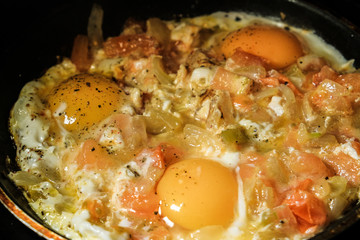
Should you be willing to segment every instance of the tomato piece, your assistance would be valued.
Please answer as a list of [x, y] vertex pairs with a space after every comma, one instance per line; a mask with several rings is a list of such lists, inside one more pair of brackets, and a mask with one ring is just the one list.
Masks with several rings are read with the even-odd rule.
[[158, 147], [160, 149], [163, 156], [165, 167], [169, 167], [168, 166], [177, 162], [183, 157], [185, 153], [184, 152], [182, 149], [176, 146], [174, 146], [168, 143], [160, 143]]
[[254, 164], [243, 163], [245, 164], [240, 164], [240, 171], [239, 171], [241, 179], [244, 180], [249, 179], [253, 177], [257, 174], [258, 168], [257, 170]]
[[319, 199], [313, 194], [307, 191], [296, 189], [289, 194], [283, 202], [283, 204], [287, 204], [292, 212], [295, 216], [298, 224], [298, 228], [301, 233], [309, 233], [315, 231], [318, 227], [324, 225], [327, 219], [327, 215], [325, 206], [324, 202]]
[[360, 174], [359, 176], [360, 169], [360, 165], [359, 161], [346, 154], [342, 152], [340, 152], [340, 153], [327, 156], [325, 158], [326, 163], [333, 169], [335, 173], [347, 179], [351, 185], [356, 186], [360, 185]]
[[145, 149], [135, 158], [135, 160], [139, 166], [145, 165], [144, 164], [144, 158], [148, 157], [152, 158], [152, 162], [150, 167], [155, 167], [160, 169], [164, 169], [165, 167], [164, 156], [162, 150], [163, 149], [159, 146], [156, 146], [158, 147]]
[[117, 163], [114, 157], [110, 154], [100, 145], [94, 140], [92, 139], [87, 139], [83, 144], [76, 158], [76, 163], [78, 164], [79, 168], [92, 169], [103, 170], [111, 168], [116, 166], [118, 164]]
[[259, 79], [260, 83], [265, 86], [272, 87], [279, 86], [280, 84], [279, 79], [275, 77], [267, 77]]
[[211, 83], [211, 88], [214, 89], [223, 90], [227, 91], [232, 95], [240, 94], [244, 94], [248, 93], [253, 82], [253, 81], [245, 76], [229, 71], [224, 68], [220, 67], [218, 67]]
[[134, 174], [134, 178], [126, 182], [126, 187], [124, 191], [121, 196], [122, 207], [129, 210], [130, 213], [136, 216], [145, 218], [150, 219], [156, 217], [159, 206], [159, 199], [155, 191], [157, 182], [165, 171], [164, 155], [160, 145], [155, 148], [149, 148], [145, 149], [141, 152], [135, 157], [134, 161], [138, 166], [141, 170], [141, 173]]
[[338, 75], [338, 73], [333, 70], [333, 69], [326, 65], [322, 67], [320, 71], [312, 76], [312, 83], [314, 86], [318, 86], [322, 81], [326, 79], [333, 80], [333, 81], [337, 79]]
[[327, 79], [320, 83], [312, 94], [310, 98], [311, 103], [313, 104], [315, 108], [324, 113], [328, 115], [350, 115], [353, 113], [353, 109], [351, 103], [350, 90], [338, 83]]
[[160, 45], [158, 41], [154, 38], [145, 34], [133, 34], [131, 35], [123, 35], [116, 37], [112, 37], [105, 41], [103, 47], [106, 55], [111, 58], [128, 56], [132, 54], [136, 54], [147, 57], [153, 54], [160, 54]]
[[246, 112], [250, 111], [253, 104], [253, 100], [252, 100], [246, 95], [240, 94], [242, 95], [237, 95], [233, 97], [232, 98], [232, 102], [234, 107], [238, 110]]
[[136, 183], [129, 183], [126, 189], [123, 193], [121, 197], [122, 206], [127, 209], [128, 209], [130, 214], [138, 217], [145, 218], [149, 220], [156, 218], [158, 214], [159, 204], [159, 199], [155, 192], [155, 187], [153, 187], [149, 190], [145, 192], [142, 191], [141, 186], [140, 187], [137, 181]]
[[[140, 167], [145, 166], [147, 161], [151, 161], [150, 167], [149, 165], [147, 171], [147, 172], [151, 172], [151, 169], [155, 168], [157, 172], [158, 171], [162, 173], [165, 169], [166, 160], [165, 157], [166, 157], [164, 153], [166, 148], [164, 148], [165, 144], [161, 144], [156, 147], [152, 148], [148, 148], [144, 149], [138, 154], [134, 160]], [[150, 160], [145, 159], [150, 158]]]
[[352, 92], [359, 93], [360, 91], [360, 73], [348, 73], [350, 74], [346, 74], [338, 76], [338, 77], [333, 80], [342, 85], [348, 89], [351, 89]]
[[155, 167], [161, 168], [159, 169], [165, 168], [164, 154], [163, 154], [161, 146], [159, 146], [157, 147], [156, 148], [152, 150], [152, 157], [156, 160], [153, 165]]
[[286, 162], [288, 166], [294, 174], [298, 176], [298, 177], [314, 179], [328, 177], [332, 175], [330, 171], [323, 162], [320, 158], [313, 154], [294, 150], [290, 155], [290, 160]]
[[232, 87], [232, 78], [234, 78], [236, 74], [233, 73], [221, 67], [220, 66], [217, 70], [213, 80], [211, 84], [212, 89], [216, 89], [230, 91], [234, 91], [234, 89]]
[[[156, 192], [156, 185], [158, 181], [163, 174], [165, 169], [165, 156], [162, 150], [162, 144], [154, 148], [148, 148], [144, 149], [134, 158], [132, 163], [128, 165], [130, 171], [134, 171], [134, 176], [129, 179], [123, 180], [120, 184], [123, 190], [121, 194], [117, 194], [119, 206], [118, 207], [125, 211], [131, 225], [127, 230], [131, 235], [131, 239], [152, 239], [156, 240], [161, 239], [165, 239], [169, 236], [169, 232], [164, 221], [161, 218], [158, 212], [160, 204], [160, 200]], [[145, 222], [151, 225], [150, 229], [144, 229], [142, 227]], [[136, 172], [131, 169], [134, 163], [138, 166], [133, 166], [140, 172]]]
[[301, 190], [308, 190], [313, 183], [314, 182], [310, 179], [308, 178], [298, 183], [298, 186], [297, 184], [296, 189]]
[[[303, 97], [303, 93], [291, 82], [289, 78], [288, 78], [284, 75], [275, 70], [270, 70], [269, 73], [268, 72], [270, 78], [276, 78], [278, 80], [279, 84], [283, 84], [287, 86], [293, 91], [296, 96]], [[262, 80], [260, 79], [260, 81], [264, 81]]]
[[281, 229], [285, 230], [288, 233], [292, 232], [296, 232], [298, 228], [298, 222], [295, 216], [291, 210], [288, 205], [283, 205], [285, 204], [275, 207], [274, 210], [275, 212], [279, 221], [282, 225], [281, 224]]
[[104, 220], [109, 213], [109, 209], [106, 207], [105, 203], [98, 199], [92, 199], [85, 202], [85, 208], [88, 209], [88, 210], [90, 214], [90, 218], [92, 221], [99, 222], [102, 220]]
[[298, 127], [291, 127], [288, 131], [288, 135], [286, 137], [285, 144], [284, 142], [285, 147], [290, 147], [294, 148], [298, 150], [302, 149], [302, 145], [299, 141], [299, 131]]

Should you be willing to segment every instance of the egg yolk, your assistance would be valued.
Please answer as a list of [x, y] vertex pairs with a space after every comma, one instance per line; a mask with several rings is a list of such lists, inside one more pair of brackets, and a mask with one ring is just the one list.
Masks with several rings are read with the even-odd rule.
[[227, 58], [232, 56], [237, 48], [239, 48], [243, 51], [263, 58], [269, 62], [270, 67], [277, 69], [280, 69], [290, 65], [303, 55], [302, 47], [300, 41], [290, 32], [278, 27], [263, 25], [253, 25], [251, 26], [245, 27], [229, 34], [224, 40], [221, 47], [221, 51]]
[[54, 116], [59, 119], [64, 128], [69, 131], [74, 131], [85, 130], [95, 124], [108, 117], [111, 113], [116, 112], [120, 105], [124, 101], [123, 97], [124, 95], [122, 91], [115, 82], [101, 75], [85, 74], [80, 74], [74, 76], [63, 82], [58, 86], [53, 89], [49, 96], [48, 101], [49, 107]]
[[210, 160], [200, 159], [187, 159], [170, 165], [159, 182], [157, 188], [158, 195], [161, 200], [160, 208], [162, 216], [166, 217], [171, 221], [187, 229], [192, 230], [211, 225], [219, 225], [226, 226], [233, 220], [237, 199], [237, 181], [231, 170], [216, 162]]

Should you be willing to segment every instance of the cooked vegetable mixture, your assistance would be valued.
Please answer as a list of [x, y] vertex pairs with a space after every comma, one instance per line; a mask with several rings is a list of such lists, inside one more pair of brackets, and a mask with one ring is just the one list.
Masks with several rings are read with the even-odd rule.
[[360, 74], [354, 69], [352, 60], [348, 61], [333, 47], [327, 44], [310, 30], [290, 26], [283, 22], [239, 12], [221, 12], [177, 21], [152, 18], [142, 21], [129, 18], [118, 36], [103, 38], [101, 28], [103, 11], [95, 5], [89, 19], [88, 36], [80, 35], [75, 38], [71, 57], [52, 67], [40, 78], [29, 82], [25, 85], [11, 113], [10, 128], [17, 146], [17, 161], [22, 171], [10, 173], [10, 178], [21, 188], [35, 212], [56, 231], [71, 239], [306, 239], [321, 231], [332, 221], [341, 217], [348, 206], [359, 199], [360, 170]]

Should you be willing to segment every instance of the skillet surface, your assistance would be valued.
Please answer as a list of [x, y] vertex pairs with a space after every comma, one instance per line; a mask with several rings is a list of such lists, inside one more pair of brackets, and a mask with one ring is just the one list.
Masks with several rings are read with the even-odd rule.
[[[79, 33], [85, 33], [88, 15], [91, 5], [90, 1], [61, 1], [57, 0], [46, 3], [36, 3], [28, 1], [20, 1], [9, 3], [2, 7], [3, 13], [10, 13], [10, 18], [5, 14], [1, 14], [0, 24], [2, 31], [0, 45], [0, 82], [6, 86], [0, 87], [1, 91], [0, 131], [0, 157], [1, 161], [0, 170], [1, 186], [10, 191], [11, 195], [24, 210], [28, 210], [18, 192], [12, 191], [13, 186], [4, 178], [5, 174], [3, 160], [7, 152], [13, 159], [13, 151], [6, 131], [8, 114], [12, 105], [16, 100], [18, 92], [25, 81], [41, 76], [44, 70], [57, 62], [56, 56], [69, 56], [74, 36]], [[99, 1], [105, 10], [104, 29], [104, 37], [118, 34], [123, 21], [128, 16], [148, 17], [153, 16], [162, 16], [170, 19], [173, 15], [168, 12], [181, 13], [189, 13], [196, 15], [216, 11], [220, 2], [197, 0], [193, 1], [183, 0], [180, 4], [172, 6], [169, 1], [153, 1], [149, 2], [136, 0], [130, 2], [118, 1], [116, 7], [112, 7], [110, 1]], [[337, 24], [329, 25], [322, 21], [312, 22], [313, 18], [304, 12], [301, 19], [291, 18], [293, 9], [289, 8], [289, 4], [280, 4], [288, 1], [276, 1], [269, 3], [261, 4], [259, 0], [248, 1], [244, 0], [238, 3], [235, 9], [257, 9], [266, 14], [273, 14], [274, 10], [268, 9], [269, 4], [277, 6], [279, 10], [288, 13], [290, 23], [301, 25], [313, 24], [314, 28], [319, 27], [325, 32], [332, 32], [328, 40], [338, 44], [334, 45], [341, 50], [348, 59], [360, 56], [360, 49], [338, 40], [345, 36], [338, 36]], [[43, 239], [16, 219], [11, 213], [0, 204], [0, 232], [8, 239]], [[360, 10], [360, 3], [353, 0], [342, 0], [341, 6], [336, 2], [321, 0], [312, 0], [310, 3], [325, 9], [332, 14], [340, 18], [345, 18], [360, 27], [360, 20], [357, 15]], [[344, 239], [348, 236], [354, 237], [360, 227], [359, 221], [332, 239]], [[222, 2], [225, 10], [229, 10], [231, 6], [235, 6], [234, 2], [226, 0]], [[168, 11], [163, 9], [178, 9], [175, 11]], [[351, 32], [344, 33], [351, 37]], [[360, 36], [357, 41], [360, 47]], [[360, 59], [358, 58], [358, 68], [360, 63]]]

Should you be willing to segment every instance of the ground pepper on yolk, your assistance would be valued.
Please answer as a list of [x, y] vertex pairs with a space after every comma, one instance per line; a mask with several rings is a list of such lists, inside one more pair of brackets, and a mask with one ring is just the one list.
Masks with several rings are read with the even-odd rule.
[[59, 119], [62, 126], [69, 131], [75, 131], [85, 130], [88, 128], [104, 119], [111, 114], [117, 111], [117, 110], [123, 101], [124, 95], [122, 91], [115, 82], [101, 75], [87, 74], [80, 74], [74, 76], [63, 82], [50, 93], [48, 100], [49, 107], [54, 116]]

